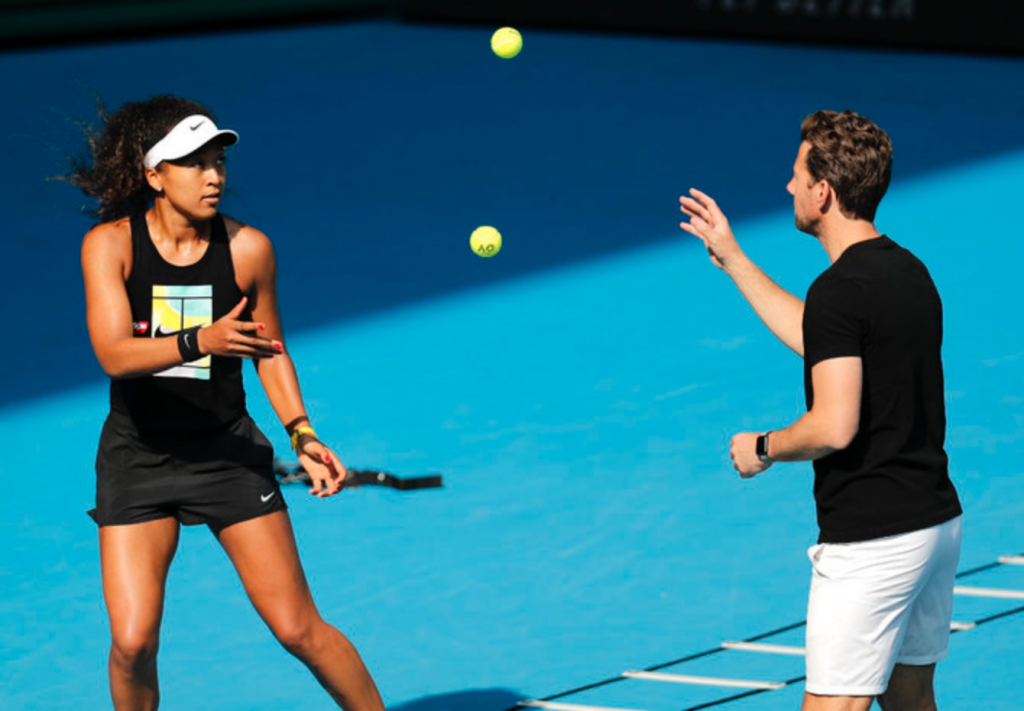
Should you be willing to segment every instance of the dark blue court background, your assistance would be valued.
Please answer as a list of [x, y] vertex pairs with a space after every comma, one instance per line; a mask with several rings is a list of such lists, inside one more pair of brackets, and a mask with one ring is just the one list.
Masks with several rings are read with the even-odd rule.
[[[83, 200], [71, 187], [46, 180], [66, 169], [65, 156], [82, 151], [74, 121], [93, 119], [92, 96], [99, 95], [110, 107], [168, 91], [203, 100], [243, 137], [230, 157], [230, 196], [223, 208], [269, 233], [279, 250], [282, 306], [291, 332], [372, 313], [408, 302], [630, 248], [674, 235], [677, 196], [694, 182], [715, 194], [735, 219], [783, 206], [800, 117], [817, 108], [855, 108], [887, 127], [896, 142], [896, 181], [1013, 150], [1024, 143], [1020, 60], [844, 50], [805, 50], [641, 37], [531, 32], [521, 57], [508, 63], [487, 52], [488, 28], [431, 29], [428, 45], [421, 29], [378, 22], [0, 54], [3, 95], [13, 110], [0, 115], [0, 142], [8, 169], [0, 177], [0, 208], [5, 216], [5, 256], [0, 267], [11, 348], [33, 355], [2, 371], [0, 385], [9, 403], [101, 379], [85, 334], [78, 246], [91, 221], [78, 213]], [[464, 247], [474, 226], [493, 223], [508, 236], [503, 258], [482, 266]], [[935, 205], [954, 216], [965, 206]]]

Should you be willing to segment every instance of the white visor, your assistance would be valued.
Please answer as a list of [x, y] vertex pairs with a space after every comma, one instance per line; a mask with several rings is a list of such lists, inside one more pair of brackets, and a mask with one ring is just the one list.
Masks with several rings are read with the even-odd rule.
[[173, 160], [187, 156], [211, 141], [219, 138], [223, 145], [232, 145], [238, 141], [238, 134], [231, 130], [219, 130], [209, 117], [201, 115], [193, 115], [178, 123], [167, 135], [153, 146], [144, 157], [144, 166], [148, 168], [155, 167], [165, 160]]

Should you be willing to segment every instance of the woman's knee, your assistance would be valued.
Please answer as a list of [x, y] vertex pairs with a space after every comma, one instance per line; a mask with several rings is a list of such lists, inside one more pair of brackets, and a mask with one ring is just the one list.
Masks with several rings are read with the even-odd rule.
[[159, 635], [157, 630], [140, 630], [136, 631], [127, 631], [115, 633], [112, 638], [111, 658], [120, 667], [127, 670], [132, 670], [142, 668], [152, 663], [157, 655], [159, 644]]
[[292, 654], [301, 658], [305, 657], [312, 653], [316, 646], [326, 624], [315, 614], [304, 613], [304, 614], [283, 615], [269, 622], [272, 631], [279, 643]]

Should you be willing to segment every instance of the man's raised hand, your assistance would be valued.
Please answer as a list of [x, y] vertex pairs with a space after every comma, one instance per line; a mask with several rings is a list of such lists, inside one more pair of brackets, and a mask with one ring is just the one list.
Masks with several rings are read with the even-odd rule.
[[727, 270], [729, 260], [742, 252], [733, 234], [727, 218], [711, 197], [695, 188], [690, 188], [690, 196], [680, 196], [680, 210], [690, 218], [688, 222], [680, 222], [680, 228], [700, 239], [706, 248], [713, 264], [720, 269]]

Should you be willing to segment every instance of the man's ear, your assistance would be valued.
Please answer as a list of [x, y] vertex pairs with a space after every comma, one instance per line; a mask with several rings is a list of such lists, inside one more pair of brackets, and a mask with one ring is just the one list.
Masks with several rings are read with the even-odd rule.
[[836, 200], [835, 193], [832, 187], [827, 181], [823, 179], [816, 184], [814, 190], [814, 194], [817, 206], [821, 213], [825, 214], [829, 211]]

